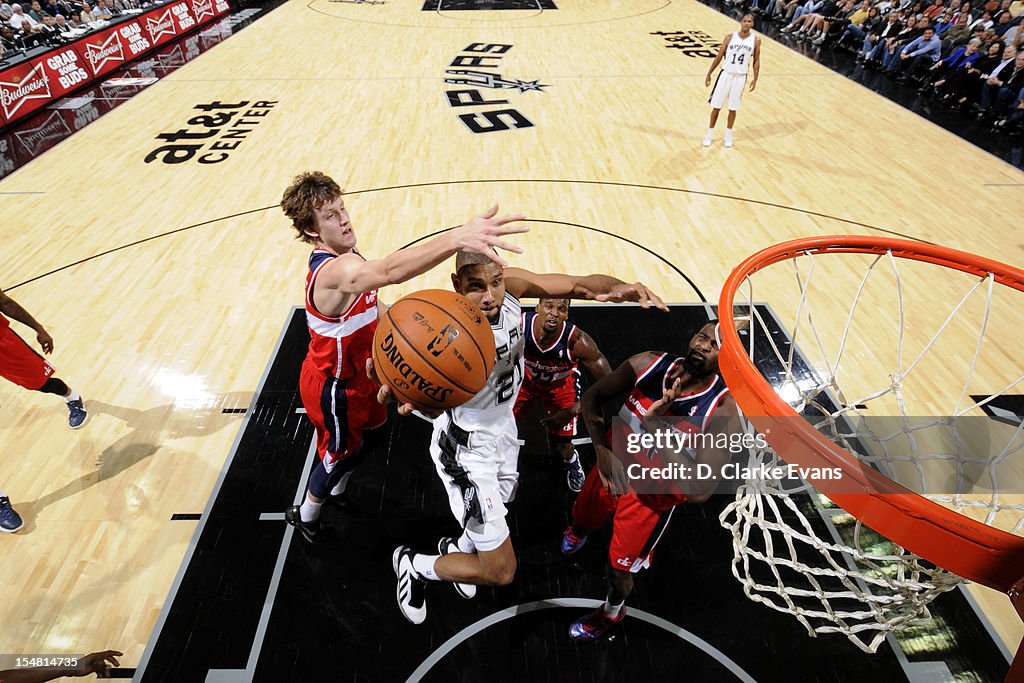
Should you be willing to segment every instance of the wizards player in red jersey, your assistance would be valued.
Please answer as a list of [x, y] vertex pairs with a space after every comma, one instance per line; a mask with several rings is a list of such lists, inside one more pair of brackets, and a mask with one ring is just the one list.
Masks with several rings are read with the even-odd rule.
[[[78, 429], [88, 421], [88, 415], [81, 395], [72, 389], [62, 380], [54, 376], [55, 368], [12, 330], [7, 316], [31, 328], [36, 334], [36, 339], [44, 353], [52, 353], [54, 346], [53, 339], [43, 326], [26, 310], [0, 289], [0, 376], [26, 389], [61, 396], [66, 403], [69, 411], [68, 425], [72, 429]], [[24, 523], [19, 514], [14, 510], [6, 493], [0, 488], [0, 532], [13, 533], [22, 528]]]
[[610, 365], [591, 337], [576, 326], [567, 322], [570, 303], [569, 299], [541, 298], [534, 312], [525, 312], [523, 316], [525, 335], [525, 377], [514, 407], [515, 416], [517, 420], [527, 413], [534, 402], [540, 400], [546, 413], [542, 423], [548, 431], [550, 441], [565, 463], [567, 484], [571, 491], [577, 492], [581, 490], [585, 477], [581, 462], [572, 442], [577, 432], [577, 418], [580, 412], [578, 363], [582, 363], [594, 379], [598, 380], [611, 372]]
[[331, 533], [320, 519], [320, 508], [326, 499], [337, 500], [344, 492], [350, 474], [365, 452], [363, 432], [381, 426], [386, 418], [386, 409], [375, 400], [378, 388], [365, 374], [381, 305], [376, 290], [385, 285], [401, 283], [423, 273], [460, 251], [481, 252], [500, 265], [506, 265], [493, 248], [519, 253], [523, 250], [499, 239], [505, 235], [526, 232], [529, 228], [509, 224], [524, 218], [521, 214], [496, 218], [497, 205], [464, 224], [422, 244], [399, 250], [380, 260], [366, 260], [356, 249], [356, 238], [338, 183], [319, 171], [298, 175], [282, 196], [281, 206], [297, 233], [297, 238], [314, 246], [307, 271], [305, 305], [311, 342], [300, 372], [300, 395], [308, 416], [316, 431], [316, 447], [319, 460], [309, 478], [304, 503], [288, 508], [284, 517], [310, 542], [325, 541]]
[[[569, 637], [579, 642], [599, 638], [625, 617], [624, 601], [633, 588], [633, 574], [650, 565], [653, 550], [668, 525], [675, 505], [685, 502], [700, 503], [708, 499], [719, 483], [717, 475], [708, 478], [684, 477], [668, 482], [636, 481], [635, 487], [627, 478], [623, 460], [632, 456], [612, 453], [601, 408], [607, 403], [625, 396], [618, 415], [627, 434], [671, 433], [740, 435], [737, 407], [718, 371], [717, 320], [705, 324], [691, 339], [685, 356], [653, 352], [636, 354], [590, 388], [582, 398], [582, 411], [597, 453], [597, 467], [592, 469], [572, 510], [573, 522], [563, 533], [562, 552], [570, 556], [583, 546], [588, 534], [602, 527], [611, 518], [613, 525], [608, 557], [609, 592], [605, 604], [572, 624]], [[697, 464], [708, 465], [715, 474], [732, 458], [718, 439], [701, 439], [696, 448], [680, 451], [647, 449], [631, 458], [629, 470], [632, 475], [640, 468], [664, 468], [668, 464], [683, 465], [694, 473]]]

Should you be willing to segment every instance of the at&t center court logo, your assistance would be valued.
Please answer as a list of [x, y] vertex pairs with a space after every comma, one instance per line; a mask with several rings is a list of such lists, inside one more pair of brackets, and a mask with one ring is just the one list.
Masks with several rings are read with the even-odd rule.
[[445, 92], [451, 108], [474, 107], [477, 111], [459, 114], [458, 118], [472, 133], [486, 133], [533, 127], [534, 123], [518, 110], [509, 106], [509, 99], [486, 99], [480, 89], [516, 91], [523, 94], [532, 91], [544, 92], [544, 87], [538, 80], [528, 81], [504, 78], [499, 70], [501, 57], [513, 48], [512, 44], [472, 43], [452, 60], [445, 72], [444, 83], [454, 85], [471, 87], [463, 89], [452, 89]]

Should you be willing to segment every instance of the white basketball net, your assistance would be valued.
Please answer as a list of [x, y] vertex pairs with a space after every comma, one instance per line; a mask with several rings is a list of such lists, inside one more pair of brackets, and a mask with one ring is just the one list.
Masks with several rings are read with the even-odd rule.
[[[1006, 369], [1014, 379], [980, 401], [969, 398], [988, 329], [995, 290], [993, 277], [961, 276], [968, 289], [949, 312], [942, 310], [952, 298], [937, 299], [926, 279], [923, 292], [934, 300], [929, 313], [916, 328], [930, 321], [933, 333], [908, 364], [904, 359], [908, 312], [904, 272], [911, 265], [955, 279], [957, 271], [898, 259], [890, 253], [857, 257], [869, 262], [855, 290], [841, 334], [824, 334], [814, 326], [814, 309], [819, 305], [835, 308], [842, 293], [826, 282], [823, 302], [811, 297], [816, 260], [848, 259], [848, 255], [806, 255], [783, 262], [795, 273], [798, 300], [789, 349], [784, 349], [769, 335], [762, 335], [761, 346], [769, 348], [781, 370], [772, 380], [781, 396], [822, 433], [872, 467], [914, 491], [960, 512], [1015, 533], [1024, 528], [1024, 495], [1000, 496], [999, 484], [1008, 468], [1021, 466], [1011, 458], [1024, 447], [1023, 426], [1001, 424], [998, 445], [988, 435], [987, 452], [974, 450], [960, 420], [971, 413], [975, 422], [994, 423], [977, 410], [1024, 381], [1018, 366]], [[802, 491], [782, 490], [778, 481], [756, 480], [741, 485], [734, 500], [720, 516], [721, 524], [732, 533], [734, 549], [733, 572], [749, 598], [796, 617], [812, 637], [819, 633], [843, 633], [863, 651], [875, 652], [887, 634], [930, 618], [928, 603], [963, 580], [885, 539], [830, 504], [825, 497], [804, 483]], [[854, 321], [871, 278], [880, 279], [878, 264], [885, 264], [891, 309], [880, 310], [877, 294], [860, 316], [869, 315], [869, 329], [883, 316], [896, 317], [894, 366], [867, 368], [882, 387], [856, 387], [857, 396], [849, 400], [841, 387], [855, 378], [864, 385], [863, 356], [850, 369], [851, 341], [866, 336]], [[964, 339], [964, 313], [976, 338], [965, 373], [955, 369], [961, 380], [942, 397], [927, 389], [926, 399], [949, 411], [937, 417], [920, 418], [921, 393], [909, 390], [915, 380], [929, 384], [935, 377], [933, 354], [942, 353], [944, 335]], [[756, 331], [768, 328], [754, 303], [753, 285], [749, 276], [735, 303], [751, 313], [750, 354], [753, 360]], [[786, 457], [769, 448], [751, 451], [748, 466], [777, 465]], [[881, 431], [877, 415], [892, 415]]]

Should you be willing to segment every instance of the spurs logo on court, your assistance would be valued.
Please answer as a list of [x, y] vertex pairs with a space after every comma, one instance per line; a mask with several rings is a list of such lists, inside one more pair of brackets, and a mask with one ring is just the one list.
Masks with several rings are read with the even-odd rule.
[[150, 35], [150, 39], [155, 44], [161, 36], [166, 34], [173, 35], [177, 34], [170, 8], [157, 18], [146, 17], [146, 21], [147, 29]]
[[112, 61], [116, 63], [124, 62], [123, 46], [120, 39], [119, 33], [114, 32], [109, 35], [107, 39], [100, 44], [92, 43], [87, 43], [84, 49], [86, 58], [94, 75], [98, 74], [107, 63]]
[[6, 118], [10, 119], [26, 102], [37, 99], [51, 100], [49, 81], [44, 71], [44, 63], [40, 62], [17, 82], [0, 81], [0, 102]]
[[545, 85], [536, 80], [528, 81], [504, 78], [498, 71], [500, 59], [514, 46], [509, 44], [472, 43], [453, 59], [445, 73], [444, 83], [472, 87], [445, 91], [450, 108], [470, 107], [481, 107], [483, 111], [461, 114], [457, 116], [472, 133], [485, 133], [533, 127], [533, 123], [524, 115], [514, 108], [504, 107], [495, 108], [496, 105], [508, 105], [510, 100], [504, 99], [487, 100], [481, 92], [481, 88], [492, 90], [514, 90], [521, 94], [531, 91], [544, 92]]
[[428, 345], [428, 350], [436, 357], [440, 356], [448, 347], [460, 334], [459, 330], [451, 324], [444, 326], [440, 332]]

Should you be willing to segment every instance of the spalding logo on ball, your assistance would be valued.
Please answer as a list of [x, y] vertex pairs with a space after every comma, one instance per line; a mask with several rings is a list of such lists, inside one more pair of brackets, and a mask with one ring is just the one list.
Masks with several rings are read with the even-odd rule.
[[398, 401], [427, 409], [444, 409], [459, 406], [467, 401], [483, 388], [495, 364], [495, 344], [489, 322], [479, 308], [457, 293], [444, 290], [423, 290], [403, 297], [394, 303], [379, 323], [374, 337], [373, 362], [379, 378], [391, 387]]

